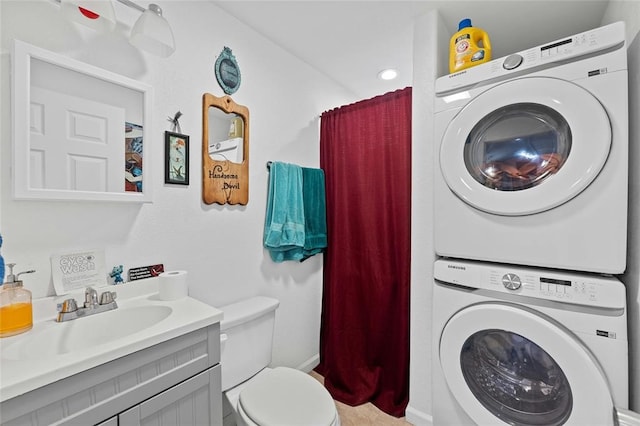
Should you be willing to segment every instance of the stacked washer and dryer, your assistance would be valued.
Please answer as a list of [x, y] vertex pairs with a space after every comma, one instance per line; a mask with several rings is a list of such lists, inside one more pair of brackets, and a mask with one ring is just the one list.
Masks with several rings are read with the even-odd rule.
[[624, 24], [619, 22], [520, 52], [436, 80], [435, 127], [437, 145], [435, 172], [435, 249], [439, 258], [434, 265], [433, 348], [433, 417], [435, 425], [591, 425], [640, 424], [640, 419], [628, 411], [628, 354], [626, 293], [624, 285], [611, 275], [624, 272], [626, 265], [628, 161], [628, 109], [627, 62]]

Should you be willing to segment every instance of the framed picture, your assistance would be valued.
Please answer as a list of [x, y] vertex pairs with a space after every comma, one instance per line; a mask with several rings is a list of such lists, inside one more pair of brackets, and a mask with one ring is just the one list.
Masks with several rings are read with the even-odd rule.
[[173, 132], [165, 131], [165, 183], [189, 185], [189, 136]]

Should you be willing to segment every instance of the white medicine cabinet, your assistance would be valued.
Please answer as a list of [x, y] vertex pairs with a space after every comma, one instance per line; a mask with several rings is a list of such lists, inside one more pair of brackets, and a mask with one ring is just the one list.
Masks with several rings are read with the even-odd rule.
[[19, 200], [38, 200], [152, 202], [151, 118], [152, 87], [129, 78], [14, 39], [12, 49], [12, 166], [13, 198]]

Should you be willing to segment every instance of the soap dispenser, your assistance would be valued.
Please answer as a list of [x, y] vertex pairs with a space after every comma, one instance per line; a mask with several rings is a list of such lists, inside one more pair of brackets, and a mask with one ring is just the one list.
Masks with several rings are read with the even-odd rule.
[[18, 279], [20, 274], [36, 272], [33, 270], [25, 271], [15, 275], [13, 273], [14, 262], [6, 265], [10, 271], [7, 276], [7, 280], [0, 289], [0, 337], [6, 337], [11, 336], [25, 332], [31, 329], [33, 324], [32, 301], [32, 295], [30, 291], [25, 289], [21, 280]]

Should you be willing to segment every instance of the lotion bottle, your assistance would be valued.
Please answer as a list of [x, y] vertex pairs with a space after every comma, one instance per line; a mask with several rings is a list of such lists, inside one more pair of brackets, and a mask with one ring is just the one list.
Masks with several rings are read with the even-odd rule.
[[13, 274], [13, 268], [15, 264], [11, 263], [6, 265], [9, 269], [7, 280], [0, 289], [0, 337], [6, 337], [16, 335], [27, 331], [31, 329], [33, 325], [32, 296], [31, 292], [23, 287], [23, 282], [17, 278], [22, 274], [35, 272], [34, 270], [26, 271], [16, 275]]

